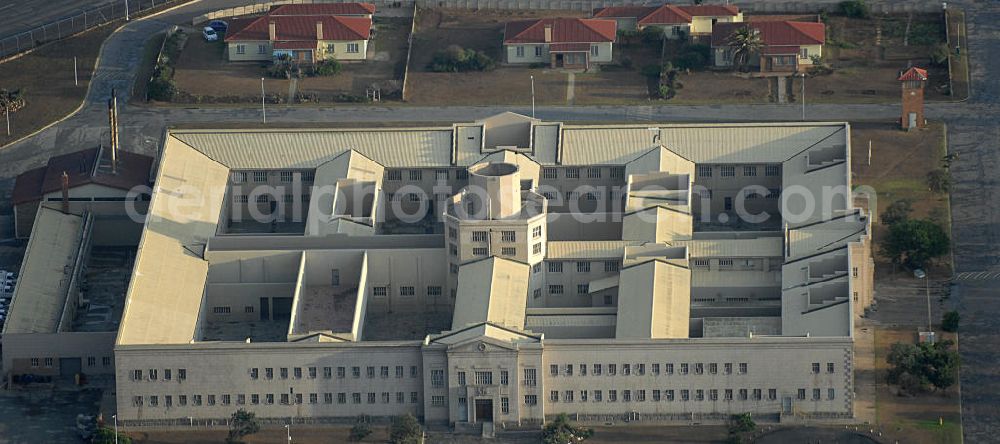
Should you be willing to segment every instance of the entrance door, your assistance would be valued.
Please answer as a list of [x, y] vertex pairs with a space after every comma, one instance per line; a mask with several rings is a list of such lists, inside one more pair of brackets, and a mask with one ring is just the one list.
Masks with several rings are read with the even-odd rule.
[[564, 54], [556, 54], [555, 57], [555, 64], [554, 68], [560, 68], [564, 66]]
[[493, 422], [493, 404], [492, 399], [475, 399], [475, 422]]
[[72, 379], [77, 373], [81, 373], [82, 367], [81, 358], [59, 358], [60, 372], [60, 376], [63, 378]]
[[909, 124], [907, 128], [915, 128], [917, 125], [917, 113], [912, 112], [908, 114], [908, 124]]
[[270, 316], [270, 309], [269, 298], [265, 297], [259, 298], [260, 304], [260, 320], [264, 321], [269, 320]]
[[782, 404], [782, 413], [785, 414], [791, 414], [792, 412], [792, 401], [791, 397], [783, 397]]

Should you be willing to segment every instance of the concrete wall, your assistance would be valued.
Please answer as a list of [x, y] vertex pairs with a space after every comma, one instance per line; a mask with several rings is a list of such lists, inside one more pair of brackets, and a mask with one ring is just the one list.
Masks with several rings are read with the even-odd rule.
[[[228, 418], [236, 409], [245, 408], [256, 413], [259, 418], [309, 417], [338, 417], [348, 419], [358, 415], [387, 416], [409, 413], [422, 417], [422, 391], [423, 377], [418, 343], [398, 344], [394, 346], [321, 343], [245, 344], [239, 343], [218, 343], [144, 349], [129, 347], [116, 350], [118, 420], [135, 425], [141, 420], [150, 425], [160, 421], [186, 425], [189, 418]], [[403, 366], [403, 377], [396, 378], [396, 366]], [[133, 380], [135, 369], [142, 372], [142, 380]], [[194, 405], [194, 395], [201, 395], [201, 406]], [[150, 369], [156, 371], [157, 380], [149, 380]], [[397, 403], [397, 393], [404, 393], [404, 403]], [[295, 404], [295, 394], [302, 394], [302, 404]], [[344, 367], [345, 378], [338, 377], [338, 367]], [[273, 379], [266, 379], [266, 368], [272, 369]], [[251, 368], [257, 368], [258, 379], [252, 379]], [[171, 369], [171, 380], [164, 379], [166, 369]], [[388, 367], [388, 377], [382, 377], [382, 366]], [[361, 403], [352, 402], [354, 393], [359, 394]], [[253, 394], [259, 395], [259, 404], [252, 404]], [[374, 367], [374, 377], [368, 377], [368, 367]], [[281, 368], [287, 369], [287, 378], [281, 378]], [[301, 369], [301, 378], [295, 378], [295, 368]], [[338, 402], [339, 393], [344, 393], [345, 403]], [[273, 404], [266, 403], [268, 393], [273, 396]], [[283, 394], [289, 395], [287, 404], [281, 403]], [[142, 397], [142, 405], [136, 405], [134, 397]], [[181, 368], [187, 374], [184, 380], [179, 379]], [[375, 402], [369, 402], [369, 393], [375, 393]], [[383, 402], [383, 393], [389, 393], [389, 402]], [[180, 405], [180, 396], [186, 396], [186, 405]], [[353, 367], [358, 367], [359, 377], [354, 378]], [[156, 406], [150, 405], [152, 396], [157, 396]], [[410, 367], [417, 367], [415, 377], [411, 376]], [[245, 395], [244, 404], [240, 405], [238, 395]], [[315, 367], [316, 378], [310, 377], [310, 370]], [[311, 403], [310, 394], [316, 394], [316, 403]], [[170, 396], [171, 407], [166, 407], [166, 396]], [[417, 402], [411, 402], [413, 392], [417, 393]], [[330, 378], [325, 377], [326, 367], [330, 367]], [[229, 405], [224, 403], [224, 395], [229, 395]], [[326, 393], [330, 394], [332, 402], [326, 402]], [[211, 405], [209, 396], [214, 396], [215, 405]]]
[[[350, 61], [361, 61], [366, 59], [368, 40], [356, 40], [352, 41], [323, 41], [319, 42], [318, 48], [316, 56], [317, 60], [328, 59], [332, 59]], [[357, 45], [357, 51], [353, 52], [348, 51], [349, 45]]]
[[[251, 41], [227, 42], [227, 52], [228, 60], [232, 62], [255, 61], [271, 61], [273, 58], [273, 49], [270, 41]], [[242, 45], [243, 53], [241, 54], [239, 49]]]
[[[78, 358], [81, 362], [81, 371], [85, 374], [114, 374], [113, 349], [117, 332], [60, 332], [62, 333], [8, 334], [3, 336], [3, 369], [5, 374], [59, 375], [59, 358]], [[46, 358], [51, 358], [52, 366], [45, 366]], [[32, 366], [32, 358], [38, 359], [38, 366]]]

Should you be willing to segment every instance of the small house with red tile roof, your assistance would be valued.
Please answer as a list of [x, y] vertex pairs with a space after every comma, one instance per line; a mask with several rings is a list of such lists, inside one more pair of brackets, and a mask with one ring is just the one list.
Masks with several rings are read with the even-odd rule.
[[730, 5], [675, 5], [665, 4], [658, 6], [615, 6], [596, 9], [593, 14], [594, 18], [614, 19], [617, 23], [620, 30], [641, 31], [650, 27], [654, 27], [662, 29], [666, 38], [677, 39], [688, 36], [699, 37], [707, 37], [711, 35], [715, 23], [743, 22], [743, 15], [738, 7]]
[[715, 66], [724, 67], [732, 66], [734, 52], [730, 45], [731, 36], [746, 25], [759, 34], [762, 45], [761, 52], [750, 57], [750, 66], [758, 68], [761, 73], [791, 73], [801, 71], [813, 66], [813, 57], [822, 57], [823, 46], [825, 42], [825, 25], [820, 22], [776, 21], [752, 21], [745, 23], [721, 23], [716, 26], [712, 35], [712, 48]]
[[367, 49], [372, 27], [372, 17], [376, 7], [369, 3], [331, 3], [327, 4], [291, 4], [274, 6], [263, 16], [232, 19], [225, 38], [228, 61], [269, 61], [281, 56], [287, 56], [301, 63], [310, 63], [321, 60], [362, 61], [366, 59]]
[[65, 194], [70, 210], [74, 212], [91, 211], [103, 216], [127, 216], [126, 201], [133, 201], [133, 208], [143, 213], [151, 191], [148, 187], [154, 162], [152, 157], [121, 150], [117, 151], [115, 168], [111, 167], [111, 154], [109, 149], [97, 147], [80, 151], [51, 157], [45, 166], [26, 171], [16, 177], [11, 198], [14, 209], [15, 231], [17, 238], [27, 238], [31, 231], [39, 205], [47, 204], [57, 207], [61, 206]]
[[615, 20], [570, 18], [545, 18], [535, 20], [513, 21], [506, 24], [503, 43], [508, 64], [548, 63], [552, 68], [587, 69], [594, 63], [607, 63], [612, 61], [612, 51], [617, 32]]

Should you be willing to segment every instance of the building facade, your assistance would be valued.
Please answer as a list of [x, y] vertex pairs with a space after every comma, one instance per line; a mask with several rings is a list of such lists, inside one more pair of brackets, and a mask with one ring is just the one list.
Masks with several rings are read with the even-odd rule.
[[[572, 125], [508, 114], [442, 127], [297, 130], [171, 130], [165, 140], [153, 195], [115, 347], [118, 419], [132, 425], [187, 425], [193, 419], [224, 419], [241, 407], [273, 420], [349, 421], [357, 415], [386, 416], [411, 413], [430, 424], [476, 429], [487, 422], [506, 429], [535, 427], [555, 414], [568, 413], [584, 421], [711, 421], [746, 412], [768, 418], [850, 419], [853, 415], [853, 321], [872, 300], [869, 216], [851, 205], [849, 125], [843, 123], [692, 125]], [[233, 222], [229, 204], [245, 205], [263, 194], [265, 220]], [[308, 192], [289, 192], [309, 181]]]

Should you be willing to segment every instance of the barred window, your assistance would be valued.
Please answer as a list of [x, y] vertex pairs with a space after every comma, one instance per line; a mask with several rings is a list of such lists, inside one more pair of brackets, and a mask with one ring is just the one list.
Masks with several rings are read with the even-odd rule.
[[778, 165], [769, 165], [765, 166], [765, 175], [768, 176], [779, 176], [780, 174], [780, 166]]
[[386, 173], [386, 180], [391, 181], [398, 181], [402, 180], [402, 171], [400, 170], [387, 170]]
[[592, 167], [587, 169], [587, 177], [590, 178], [600, 178], [602, 177], [602, 173], [601, 168], [596, 167]]
[[267, 182], [268, 173], [265, 171], [254, 171], [253, 173], [253, 177], [255, 182]]
[[722, 166], [721, 169], [721, 174], [719, 174], [723, 177], [734, 177], [735, 175], [735, 167], [733, 166]]
[[579, 177], [580, 172], [579, 168], [567, 168], [566, 171], [566, 178], [574, 179], [578, 179]]
[[422, 180], [422, 170], [410, 170], [409, 173], [409, 177], [411, 181], [415, 181]]
[[564, 294], [563, 293], [563, 286], [561, 285], [549, 285], [549, 294], [558, 295]]
[[749, 177], [755, 177], [757, 174], [757, 170], [756, 166], [744, 166], [743, 171], [743, 175]]
[[580, 273], [589, 273], [590, 271], [590, 262], [577, 262], [577, 272]]
[[712, 172], [713, 170], [711, 166], [699, 166], [698, 169], [698, 175], [701, 177], [710, 177], [712, 176]]
[[289, 183], [293, 181], [293, 172], [289, 171], [281, 171], [280, 174], [280, 181], [282, 182]]
[[475, 242], [486, 242], [487, 240], [487, 232], [485, 231], [473, 231], [472, 234], [472, 241]]
[[605, 272], [615, 272], [619, 271], [620, 267], [620, 265], [618, 261], [605, 261], [604, 266]]
[[563, 269], [563, 263], [561, 262], [554, 261], [550, 262], [547, 262], [547, 271], [551, 273], [562, 273]]
[[543, 178], [548, 179], [557, 179], [558, 177], [558, 170], [555, 168], [543, 168]]

